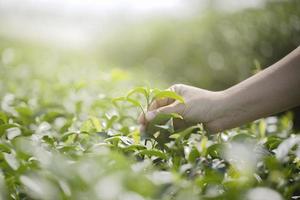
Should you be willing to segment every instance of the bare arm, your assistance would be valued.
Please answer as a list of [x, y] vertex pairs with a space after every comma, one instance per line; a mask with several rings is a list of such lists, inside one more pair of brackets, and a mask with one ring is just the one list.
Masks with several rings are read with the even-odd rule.
[[282, 59], [268, 68], [242, 82], [224, 91], [225, 95], [224, 103], [225, 105], [224, 115], [214, 121], [217, 131], [226, 129], [238, 126], [247, 122], [292, 108], [300, 104], [300, 47], [299, 47]]
[[203, 123], [208, 130], [213, 133], [222, 131], [226, 129], [233, 128], [248, 122], [300, 105], [300, 47], [299, 47], [282, 59], [268, 68], [232, 87], [224, 91], [214, 92], [190, 86], [179, 84], [173, 86], [169, 88], [185, 98], [185, 104], [166, 99], [155, 101], [151, 107], [151, 111], [145, 114], [146, 116], [141, 115], [139, 120], [143, 127], [147, 126], [147, 123], [153, 119], [159, 113], [177, 113], [182, 115], [184, 119], [184, 124]]

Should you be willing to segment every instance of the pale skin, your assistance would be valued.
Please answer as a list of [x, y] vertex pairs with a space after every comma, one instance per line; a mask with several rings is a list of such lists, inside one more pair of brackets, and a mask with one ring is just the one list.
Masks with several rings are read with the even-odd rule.
[[216, 133], [239, 126], [257, 119], [269, 116], [289, 109], [300, 105], [300, 46], [284, 58], [262, 71], [239, 83], [223, 91], [211, 91], [198, 88], [191, 86], [180, 84], [173, 85], [169, 89], [181, 95], [185, 100], [185, 104], [167, 98], [154, 101], [146, 114], [139, 117], [139, 122], [143, 131], [148, 123], [155, 118], [158, 113], [178, 113], [183, 117], [184, 121], [175, 121], [177, 128], [199, 123], [203, 123], [206, 129], [211, 133]]

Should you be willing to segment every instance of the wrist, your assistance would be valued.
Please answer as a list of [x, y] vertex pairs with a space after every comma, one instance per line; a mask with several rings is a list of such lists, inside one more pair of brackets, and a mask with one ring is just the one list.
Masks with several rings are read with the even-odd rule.
[[220, 102], [219, 103], [220, 105], [217, 117], [210, 123], [210, 127], [209, 127], [213, 133], [219, 132], [239, 126], [249, 121], [251, 121], [251, 109], [255, 109], [251, 107], [252, 104], [251, 99], [236, 93], [236, 91], [229, 89], [228, 89], [221, 92], [222, 94], [222, 98], [220, 98]]
[[212, 120], [207, 123], [206, 127], [209, 132], [214, 133], [220, 132], [234, 127], [239, 123], [238, 121], [240, 117], [242, 112], [244, 112], [242, 107], [241, 109], [236, 99], [234, 99], [234, 96], [230, 90], [225, 90], [217, 92], [216, 93], [217, 97], [215, 102], [214, 113]]

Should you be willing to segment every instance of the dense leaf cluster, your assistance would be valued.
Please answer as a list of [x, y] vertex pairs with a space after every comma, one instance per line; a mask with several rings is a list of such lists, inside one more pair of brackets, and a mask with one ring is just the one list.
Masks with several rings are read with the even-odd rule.
[[[291, 115], [286, 115], [281, 118], [272, 117], [254, 122], [244, 127], [212, 135], [206, 132], [200, 124], [188, 128], [184, 130], [176, 130], [173, 126], [173, 120], [181, 117], [175, 114], [158, 116], [144, 134], [139, 132], [136, 121], [139, 110], [133, 107], [146, 108], [156, 98], [173, 98], [184, 103], [181, 97], [172, 92], [140, 87], [130, 91], [126, 96], [112, 99], [108, 96], [91, 99], [88, 106], [83, 107], [92, 111], [82, 109], [84, 101], [71, 102], [71, 96], [66, 97], [61, 96], [61, 102], [44, 98], [42, 92], [30, 97], [9, 93], [3, 94], [1, 101], [0, 124], [0, 161], [1, 167], [0, 186], [2, 199], [102, 199], [106, 200], [121, 199], [243, 199], [266, 195], [272, 199], [297, 199], [300, 191], [300, 176], [299, 172], [300, 162], [300, 137], [294, 134], [291, 128]], [[84, 86], [76, 89], [76, 95], [85, 90]], [[66, 94], [68, 90], [65, 85], [60, 87]], [[64, 98], [68, 99], [68, 105], [64, 105]]]

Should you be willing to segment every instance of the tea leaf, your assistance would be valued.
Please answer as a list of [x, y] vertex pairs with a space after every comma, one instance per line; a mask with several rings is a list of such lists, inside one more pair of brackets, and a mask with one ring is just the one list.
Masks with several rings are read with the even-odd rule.
[[7, 124], [8, 123], [8, 119], [6, 114], [2, 112], [0, 112], [0, 125], [3, 124]]
[[155, 149], [150, 149], [152, 150], [144, 149], [146, 150], [141, 150], [139, 153], [139, 154], [149, 156], [147, 157], [151, 157], [153, 156], [158, 157], [162, 159], [167, 159], [167, 157], [164, 153], [160, 151]]
[[17, 170], [20, 166], [19, 162], [18, 161], [15, 156], [16, 155], [14, 155], [11, 153], [4, 153], [4, 156], [5, 160], [10, 167], [14, 170]]
[[132, 96], [132, 95], [137, 93], [141, 94], [146, 98], [148, 98], [150, 94], [148, 93], [150, 93], [149, 89], [148, 89], [144, 87], [137, 87], [131, 90], [127, 93], [126, 98], [128, 98]]
[[89, 117], [89, 119], [85, 121], [82, 125], [80, 129], [81, 132], [92, 133], [97, 132], [101, 132], [102, 128], [102, 127], [99, 120], [95, 117]]
[[263, 138], [265, 137], [266, 133], [266, 128], [267, 126], [265, 120], [261, 119], [263, 120], [260, 120], [259, 125], [259, 129], [260, 137]]
[[154, 99], [169, 98], [179, 101], [180, 103], [184, 103], [184, 98], [179, 95], [175, 92], [171, 91], [167, 91], [167, 90], [165, 91], [158, 91], [154, 93]]

